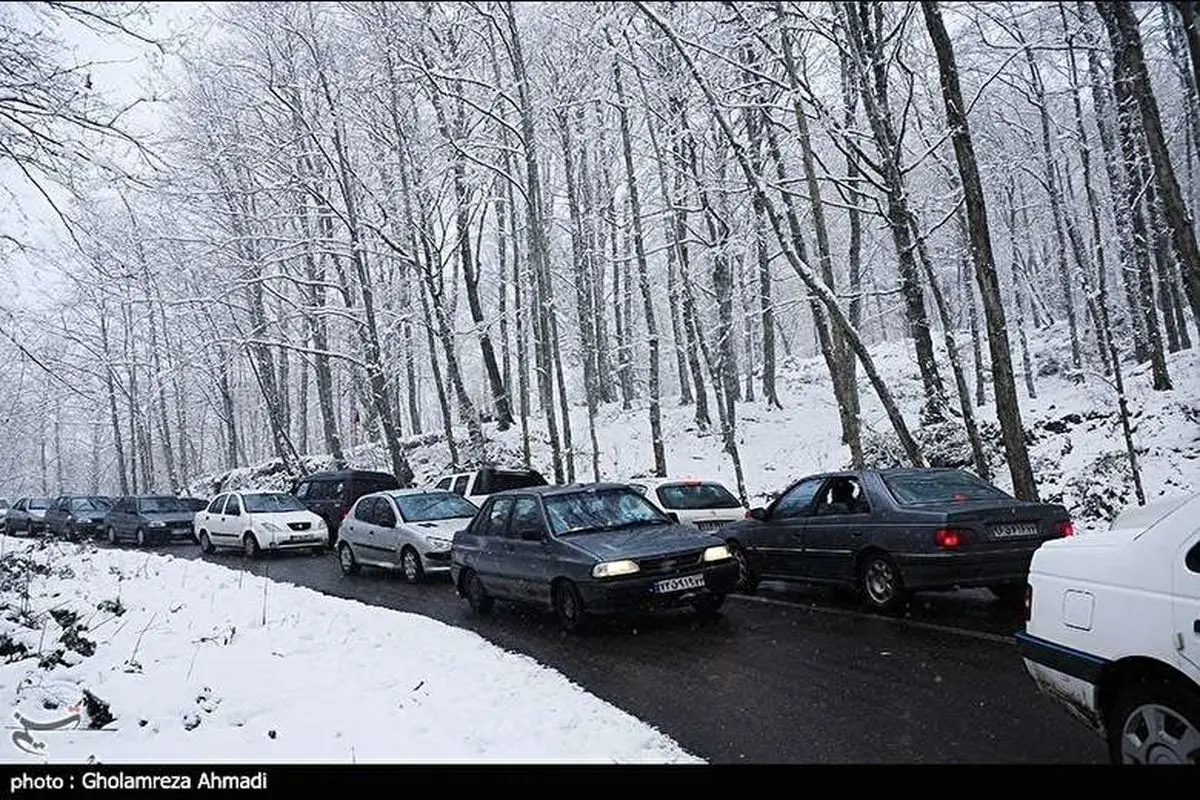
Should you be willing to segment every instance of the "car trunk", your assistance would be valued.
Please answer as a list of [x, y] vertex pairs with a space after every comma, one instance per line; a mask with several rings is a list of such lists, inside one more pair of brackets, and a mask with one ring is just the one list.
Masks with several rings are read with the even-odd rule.
[[945, 513], [943, 523], [944, 529], [958, 533], [959, 549], [974, 551], [1033, 550], [1045, 541], [1068, 535], [1059, 527], [1064, 523], [1069, 523], [1069, 518], [1062, 505], [1027, 503], [1008, 500], [964, 501], [960, 507]]

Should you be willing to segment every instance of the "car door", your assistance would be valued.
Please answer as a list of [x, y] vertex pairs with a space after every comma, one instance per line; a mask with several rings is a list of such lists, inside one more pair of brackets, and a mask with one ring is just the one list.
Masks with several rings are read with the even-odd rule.
[[397, 527], [398, 517], [392, 502], [389, 498], [382, 496], [376, 497], [373, 527], [378, 546], [386, 552], [381, 557], [394, 564], [399, 564], [399, 531]]
[[523, 600], [540, 603], [548, 603], [552, 575], [551, 550], [548, 546], [548, 528], [539, 501], [533, 496], [522, 496], [513, 498], [512, 512], [503, 537], [506, 558], [512, 575], [513, 593]]
[[380, 498], [367, 496], [360, 499], [352, 508], [350, 513], [345, 519], [339, 532], [353, 547], [361, 560], [372, 563], [389, 562], [390, 558], [388, 551], [381, 543], [376, 533], [378, 515], [377, 506]]
[[220, 535], [227, 545], [241, 542], [241, 537], [244, 527], [243, 523], [245, 518], [240, 495], [230, 492], [220, 518]]
[[1194, 677], [1200, 669], [1200, 527], [1187, 539], [1174, 560], [1173, 599], [1175, 630], [1182, 641], [1177, 642], [1183, 662], [1180, 666], [1191, 671]]
[[752, 541], [747, 547], [752, 567], [760, 577], [803, 578], [801, 568], [804, 539], [804, 527], [819, 489], [824, 482], [824, 478], [809, 478], [796, 483], [780, 497], [767, 509], [766, 518], [756, 532]]
[[489, 593], [499, 597], [519, 599], [516, 577], [513, 573], [512, 562], [512, 548], [506, 535], [510, 516], [514, 502], [512, 497], [501, 497], [491, 503], [480, 529], [480, 551], [478, 558], [480, 565], [477, 569]]
[[201, 514], [198, 527], [207, 531], [210, 541], [220, 541], [221, 533], [220, 517], [227, 498], [227, 494], [217, 494]]
[[866, 490], [860, 478], [854, 474], [830, 477], [820, 488], [810, 516], [806, 519], [803, 529], [803, 548], [798, 571], [808, 578], [820, 581], [848, 581], [854, 578], [854, 559], [866, 536], [871, 519], [871, 507], [865, 494]]

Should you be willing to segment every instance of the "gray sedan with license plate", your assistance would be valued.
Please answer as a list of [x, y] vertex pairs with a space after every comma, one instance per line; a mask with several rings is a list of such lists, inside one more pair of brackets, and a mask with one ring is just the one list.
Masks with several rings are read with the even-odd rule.
[[467, 528], [454, 534], [451, 567], [455, 588], [476, 613], [488, 613], [496, 598], [551, 608], [565, 630], [579, 630], [591, 616], [686, 607], [705, 615], [716, 613], [738, 580], [738, 567], [723, 540], [671, 519], [632, 488], [618, 484], [579, 484], [505, 491], [490, 497]]

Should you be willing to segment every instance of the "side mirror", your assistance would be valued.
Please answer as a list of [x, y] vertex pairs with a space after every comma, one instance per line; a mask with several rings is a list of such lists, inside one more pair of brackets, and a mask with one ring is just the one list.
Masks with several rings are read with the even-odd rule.
[[680, 518], [676, 512], [665, 512], [666, 517], [674, 523], [680, 523]]
[[522, 530], [519, 533], [519, 537], [522, 541], [539, 542], [543, 540], [544, 536], [541, 530], [531, 528]]
[[765, 509], [761, 507], [750, 508], [748, 514], [748, 518], [754, 519], [760, 521], [765, 521], [767, 518], [767, 514]]

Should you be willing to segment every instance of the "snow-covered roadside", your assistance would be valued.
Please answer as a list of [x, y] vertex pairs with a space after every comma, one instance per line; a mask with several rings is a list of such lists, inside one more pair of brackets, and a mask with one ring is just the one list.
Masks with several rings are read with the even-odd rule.
[[[671, 739], [528, 658], [499, 649], [475, 634], [422, 617], [335, 598], [201, 561], [0, 536], [0, 699], [10, 731], [0, 746], [0, 761], [10, 763], [261, 763], [700, 762]], [[59, 730], [36, 730], [22, 722], [53, 723], [76, 714], [81, 720]]]

